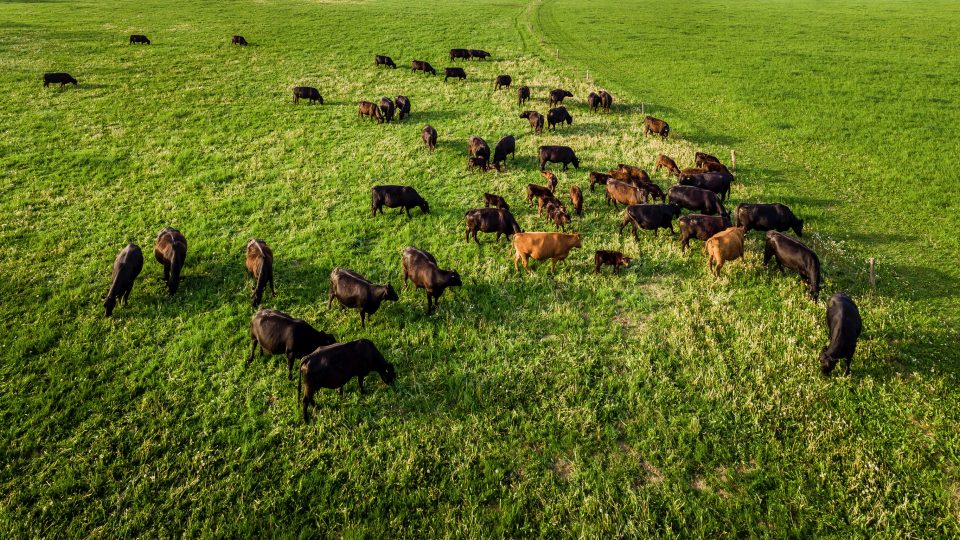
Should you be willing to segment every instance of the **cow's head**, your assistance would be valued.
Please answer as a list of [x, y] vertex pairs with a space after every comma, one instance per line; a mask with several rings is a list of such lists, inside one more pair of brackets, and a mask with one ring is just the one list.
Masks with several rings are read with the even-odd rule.
[[837, 363], [837, 359], [831, 357], [828, 353], [828, 347], [823, 347], [820, 354], [819, 358], [821, 373], [825, 376], [829, 375], [835, 367]]

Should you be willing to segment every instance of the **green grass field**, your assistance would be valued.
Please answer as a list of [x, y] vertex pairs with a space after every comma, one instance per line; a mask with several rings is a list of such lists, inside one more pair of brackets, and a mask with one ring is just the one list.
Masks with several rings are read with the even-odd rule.
[[[956, 212], [954, 160], [960, 136], [956, 15], [950, 3], [739, 2], [520, 2], [294, 2], [0, 2], [0, 234], [2, 342], [0, 366], [0, 530], [4, 537], [232, 536], [471, 537], [586, 536], [952, 537], [960, 534], [960, 392], [957, 388], [960, 240], [950, 224]], [[676, 237], [616, 234], [622, 210], [604, 206], [602, 192], [586, 192], [585, 217], [573, 220], [585, 243], [554, 275], [542, 264], [533, 277], [514, 271], [507, 242], [464, 243], [462, 216], [487, 190], [504, 195], [525, 230], [553, 230], [523, 202], [525, 184], [539, 181], [535, 149], [542, 144], [569, 144], [582, 159], [581, 169], [559, 174], [561, 191], [623, 161], [651, 168], [660, 151], [691, 167], [695, 150], [739, 158], [731, 202], [781, 201], [807, 220], [804, 239], [820, 254], [826, 282], [819, 304], [808, 301], [799, 280], [762, 267], [762, 234], [751, 232], [746, 259], [727, 264], [720, 280], [708, 275], [700, 241], [683, 255]], [[367, 336], [396, 367], [399, 377], [392, 388], [368, 378], [368, 393], [323, 391], [312, 423], [305, 426], [280, 357], [247, 365], [250, 280], [244, 276], [243, 249], [255, 235], [275, 250], [277, 296], [265, 296], [265, 306], [292, 313], [345, 341]], [[420, 246], [463, 275], [464, 287], [447, 292], [430, 318], [422, 291], [402, 291], [362, 328], [356, 312], [326, 307], [329, 271], [340, 265], [399, 288], [401, 249]], [[826, 341], [825, 298], [843, 289], [857, 301], [866, 324], [851, 377], [820, 377], [816, 358]], [[532, 108], [546, 113], [549, 88], [570, 88], [573, 126], [535, 137], [518, 114], [515, 90], [493, 93], [493, 77], [502, 72], [533, 88]], [[144, 248], [146, 264], [127, 305], [105, 320], [101, 309], [115, 255], [129, 241]], [[183, 230], [190, 246], [180, 291], [169, 299], [150, 251], [164, 225]], [[369, 188], [377, 183], [412, 184], [431, 202], [430, 214], [369, 216]], [[509, 132], [518, 137], [517, 157], [502, 174], [465, 171], [466, 139], [478, 134], [492, 144]], [[467, 63], [465, 83], [409, 73], [415, 57], [444, 68], [451, 46], [489, 49], [493, 61]], [[412, 118], [386, 126], [356, 118], [356, 101], [400, 94], [412, 98]], [[617, 249], [641, 262], [617, 277], [591, 274], [595, 249]], [[667, 142], [642, 137], [641, 106], [673, 127]], [[613, 115], [588, 113], [584, 97], [604, 87], [616, 97]], [[292, 105], [291, 86], [318, 86], [325, 106]], [[80, 86], [41, 88], [44, 71], [69, 71]], [[436, 153], [423, 151], [419, 130], [428, 122], [441, 133]], [[866, 281], [867, 257], [878, 259], [877, 290]], [[397, 71], [373, 67], [376, 53], [392, 55]], [[152, 46], [128, 46], [130, 33], [146, 33]], [[244, 34], [251, 47], [230, 46], [231, 34]]]

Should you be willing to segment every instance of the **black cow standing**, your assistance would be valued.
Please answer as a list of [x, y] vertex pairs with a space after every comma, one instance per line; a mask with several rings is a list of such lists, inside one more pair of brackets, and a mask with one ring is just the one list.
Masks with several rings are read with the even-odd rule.
[[858, 308], [849, 296], [841, 292], [832, 296], [828, 302], [826, 317], [830, 338], [830, 343], [822, 349], [819, 358], [822, 374], [829, 375], [840, 359], [845, 359], [845, 375], [850, 375], [850, 364], [854, 355], [858, 339], [862, 331], [862, 320]]

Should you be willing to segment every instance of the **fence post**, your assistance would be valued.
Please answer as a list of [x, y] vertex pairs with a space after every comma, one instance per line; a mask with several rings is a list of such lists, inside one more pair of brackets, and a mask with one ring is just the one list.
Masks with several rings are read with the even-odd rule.
[[731, 170], [736, 170], [736, 154], [735, 150], [731, 150]]
[[644, 116], [645, 116], [644, 104], [645, 103], [641, 102], [641, 115]]
[[869, 267], [869, 279], [871, 287], [874, 289], [876, 288], [875, 260], [876, 259], [872, 257], [868, 259]]

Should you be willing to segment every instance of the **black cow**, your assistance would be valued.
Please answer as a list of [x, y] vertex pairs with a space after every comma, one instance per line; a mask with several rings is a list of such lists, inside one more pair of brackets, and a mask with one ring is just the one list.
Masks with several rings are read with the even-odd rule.
[[681, 234], [681, 245], [683, 253], [687, 249], [690, 239], [694, 238], [705, 241], [716, 234], [732, 226], [730, 220], [727, 216], [710, 216], [702, 214], [690, 214], [679, 218], [679, 226]]
[[62, 89], [63, 85], [70, 84], [77, 85], [78, 81], [67, 73], [61, 72], [56, 72], [52, 73], [45, 73], [43, 77], [44, 82], [43, 86], [48, 88], [50, 84], [55, 84], [59, 83]]
[[391, 57], [384, 55], [375, 55], [375, 66], [382, 66], [380, 65], [388, 66], [395, 69], [397, 67]]
[[797, 218], [787, 206], [779, 203], [771, 204], [749, 204], [743, 203], [736, 206], [734, 214], [737, 226], [742, 227], [747, 231], [754, 230], [765, 231], [774, 230], [782, 232], [792, 228], [798, 237], [802, 237], [803, 220]]
[[128, 299], [135, 280], [142, 270], [143, 264], [143, 256], [140, 247], [134, 244], [130, 244], [121, 250], [116, 259], [113, 266], [111, 286], [104, 300], [105, 316], [110, 317], [117, 303], [128, 303]]
[[675, 185], [669, 188], [667, 195], [669, 202], [676, 204], [681, 207], [689, 210], [702, 212], [711, 215], [729, 215], [716, 194], [710, 191], [696, 187]]
[[543, 171], [546, 164], [550, 162], [563, 164], [563, 170], [567, 170], [569, 164], [573, 164], [578, 170], [580, 162], [572, 149], [566, 146], [539, 146], [539, 153], [540, 170]]
[[491, 56], [491, 53], [481, 50], [470, 49], [470, 57], [482, 60], [487, 58]]
[[516, 138], [512, 135], [507, 135], [500, 140], [495, 147], [492, 162], [493, 165], [499, 169], [499, 164], [506, 161], [506, 158], [508, 154], [515, 156]]
[[433, 127], [429, 125], [425, 125], [422, 130], [421, 137], [424, 143], [430, 151], [435, 150], [438, 136], [437, 131]]
[[302, 86], [298, 86], [293, 88], [294, 103], [297, 104], [301, 98], [308, 100], [311, 104], [316, 103], [323, 105], [323, 99], [317, 88]]
[[148, 36], [135, 34], [130, 36], [129, 40], [129, 44], [144, 44], [148, 45], [152, 42], [146, 37]]
[[401, 96], [396, 96], [395, 100], [396, 110], [398, 115], [398, 119], [401, 120], [405, 117], [410, 115], [411, 107], [409, 99], [407, 96]]
[[729, 173], [715, 172], [706, 172], [692, 175], [681, 176], [678, 183], [681, 185], [694, 186], [711, 191], [719, 195], [722, 202], [729, 196], [731, 184], [734, 179], [733, 175]]
[[495, 80], [495, 90], [499, 90], [501, 88], [510, 87], [512, 83], [512, 79], [510, 75], [498, 75]]
[[469, 210], [465, 213], [466, 233], [466, 240], [468, 243], [471, 236], [478, 245], [477, 232], [496, 233], [496, 241], [499, 241], [501, 235], [505, 235], [509, 239], [512, 234], [523, 232], [519, 225], [508, 209], [496, 208], [478, 208]]
[[417, 192], [414, 188], [408, 186], [386, 185], [374, 186], [371, 190], [372, 216], [376, 216], [378, 211], [383, 214], [382, 207], [393, 208], [402, 208], [410, 218], [410, 208], [419, 207], [423, 213], [429, 213], [429, 205]]
[[763, 265], [767, 265], [771, 257], [775, 257], [779, 270], [783, 273], [785, 267], [798, 272], [802, 279], [808, 286], [810, 296], [813, 301], [817, 301], [821, 287], [820, 261], [815, 252], [800, 242], [790, 237], [775, 231], [767, 231], [766, 236]]
[[601, 99], [601, 106], [605, 112], [610, 112], [612, 105], [613, 100], [612, 95], [605, 91], [606, 90], [602, 90], [598, 93]]
[[379, 107], [383, 116], [384, 121], [388, 123], [392, 121], [395, 113], [396, 107], [393, 101], [389, 97], [383, 96], [379, 103]]
[[305, 423], [309, 421], [308, 408], [311, 404], [315, 406], [314, 395], [320, 388], [338, 389], [342, 397], [343, 388], [352, 378], [357, 377], [360, 394], [364, 393], [363, 380], [368, 374], [375, 371], [380, 375], [382, 381], [387, 384], [392, 384], [396, 377], [395, 367], [385, 360], [383, 356], [369, 339], [359, 339], [348, 343], [330, 345], [317, 349], [303, 358], [300, 364], [300, 381], [298, 385], [298, 397], [304, 384], [306, 388], [302, 401], [302, 414]]
[[468, 155], [471, 157], [480, 157], [489, 162], [491, 153], [488, 145], [482, 137], [472, 136], [468, 140]]
[[857, 306], [847, 294], [841, 292], [832, 296], [828, 302], [826, 317], [830, 340], [829, 345], [822, 348], [819, 358], [822, 375], [829, 375], [840, 359], [845, 359], [845, 375], [850, 375], [850, 364], [854, 355], [858, 339], [862, 331], [862, 320]]
[[239, 35], [233, 35], [231, 43], [233, 44], [242, 46], [246, 46], [249, 44], [248, 43], [243, 36]]
[[596, 112], [600, 108], [602, 103], [601, 98], [598, 94], [592, 92], [587, 96], [587, 101], [591, 112]]
[[595, 253], [595, 273], [601, 273], [602, 266], [606, 265], [610, 265], [614, 267], [613, 274], [620, 275], [620, 266], [628, 267], [632, 261], [631, 257], [627, 257], [618, 251], [598, 250]]
[[445, 67], [444, 70], [445, 76], [444, 81], [446, 82], [450, 77], [456, 78], [460, 80], [466, 80], [467, 76], [463, 68], [457, 67]]
[[422, 71], [428, 73], [432, 75], [436, 75], [436, 71], [427, 61], [413, 60], [411, 66], [411, 72]]
[[609, 174], [595, 171], [591, 171], [589, 174], [589, 186], [591, 191], [594, 191], [594, 187], [596, 184], [605, 185], [613, 177]]
[[560, 89], [555, 89], [550, 91], [549, 96], [549, 104], [552, 108], [554, 105], [562, 103], [565, 97], [573, 97], [572, 93], [566, 90]]
[[653, 230], [656, 237], [659, 228], [669, 228], [672, 235], [674, 231], [671, 221], [680, 215], [681, 211], [680, 207], [674, 204], [636, 204], [627, 207], [619, 229], [621, 235], [625, 225], [631, 224], [635, 239], [639, 240], [638, 229]]
[[522, 106], [530, 97], [531, 93], [529, 86], [520, 86], [518, 89], [518, 106]]
[[335, 297], [343, 308], [356, 308], [360, 315], [362, 325], [365, 329], [365, 317], [376, 313], [383, 301], [398, 301], [399, 297], [390, 283], [383, 285], [373, 284], [357, 273], [345, 268], [338, 267], [333, 269], [330, 275], [330, 288], [328, 300], [328, 308]]
[[519, 117], [527, 119], [531, 127], [536, 134], [542, 133], [544, 123], [544, 119], [542, 115], [535, 111], [525, 111], [521, 113]]
[[548, 111], [547, 118], [548, 128], [553, 130], [555, 125], [566, 122], [568, 126], [572, 124], [572, 117], [565, 107], [556, 107], [558, 108], [553, 108]]
[[462, 281], [458, 272], [440, 269], [434, 256], [428, 252], [409, 246], [402, 252], [402, 269], [404, 290], [407, 286], [407, 280], [410, 279], [416, 287], [425, 289], [428, 301], [427, 315], [431, 314], [434, 307], [442, 293], [447, 288], [453, 286], [462, 286]]
[[455, 48], [450, 50], [449, 55], [450, 62], [458, 58], [466, 60], [471, 58], [470, 51], [467, 49]]
[[272, 309], [260, 309], [252, 318], [250, 323], [251, 345], [251, 351], [246, 365], [251, 363], [259, 345], [261, 358], [265, 352], [272, 355], [283, 354], [287, 357], [288, 365], [288, 378], [292, 380], [292, 371], [293, 361], [307, 355], [319, 347], [335, 343], [335, 336], [317, 330], [303, 320], [294, 318], [287, 314]]

